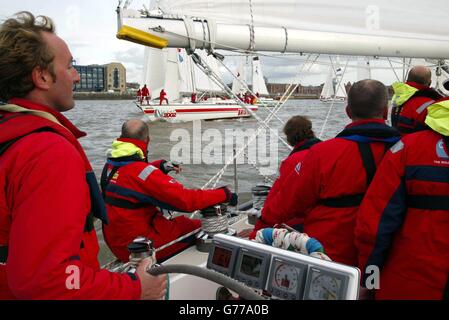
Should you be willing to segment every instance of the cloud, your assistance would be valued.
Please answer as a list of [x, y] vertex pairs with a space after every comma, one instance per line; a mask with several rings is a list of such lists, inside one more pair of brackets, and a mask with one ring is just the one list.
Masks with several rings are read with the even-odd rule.
[[119, 51], [115, 53], [115, 59], [120, 62], [124, 64], [124, 65], [127, 70], [127, 82], [140, 82], [142, 78], [143, 73], [144, 59], [144, 48], [141, 46], [137, 46], [123, 51]]
[[[83, 0], [71, 1], [49, 0], [40, 2], [25, 0], [15, 0], [11, 1], [3, 1], [0, 18], [6, 18], [19, 11], [28, 10], [37, 15], [41, 14], [50, 16], [55, 20], [58, 34], [67, 42], [78, 64], [104, 64], [115, 61], [123, 63], [128, 71], [127, 77], [128, 81], [140, 81], [143, 74], [143, 46], [116, 39], [117, 21], [115, 10], [118, 1], [104, 0]], [[269, 56], [261, 56], [261, 63], [263, 72], [270, 82], [278, 82], [291, 83], [296, 77], [301, 64], [306, 58], [305, 56], [286, 56], [282, 58]], [[324, 82], [328, 72], [329, 65], [316, 64], [306, 73], [301, 75], [300, 79], [301, 83], [306, 85], [311, 84], [316, 85]], [[396, 80], [393, 72], [384, 70], [377, 70], [372, 73], [374, 77], [388, 84]], [[227, 56], [224, 63], [235, 73], [241, 58]], [[143, 4], [148, 4], [149, 0], [133, 0], [132, 8], [141, 8]], [[232, 82], [232, 76], [222, 68], [223, 77], [226, 83]], [[348, 81], [355, 81], [355, 69], [347, 70]], [[319, 59], [319, 63], [329, 63], [328, 57], [324, 56]], [[390, 65], [384, 61], [383, 66]], [[402, 76], [402, 71], [397, 72]]]

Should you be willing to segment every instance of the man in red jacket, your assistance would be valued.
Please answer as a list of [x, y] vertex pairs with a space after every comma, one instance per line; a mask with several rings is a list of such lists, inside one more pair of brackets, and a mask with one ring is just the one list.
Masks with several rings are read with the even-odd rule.
[[169, 102], [167, 98], [166, 99], [167, 94], [163, 88], [160, 93], [160, 98], [159, 96], [160, 101], [160, 105], [162, 105], [163, 100], [164, 101], [168, 104], [169, 104]]
[[[294, 116], [287, 121], [283, 130], [287, 138], [288, 143], [294, 148], [288, 157], [281, 162], [278, 179], [275, 181], [265, 202], [265, 206], [270, 207], [270, 203], [278, 192], [284, 188], [288, 188], [285, 182], [290, 173], [294, 172], [295, 166], [304, 159], [312, 146], [322, 141], [317, 139], [312, 129], [312, 122], [304, 116]], [[299, 218], [295, 218], [287, 222], [288, 225], [299, 231], [303, 231], [303, 217]], [[265, 223], [261, 217], [257, 221], [250, 238], [255, 238], [257, 230], [267, 227], [271, 227], [271, 225]], [[269, 211], [265, 211], [264, 215], [270, 215]]]
[[444, 100], [429, 106], [426, 121], [429, 129], [406, 136], [388, 151], [360, 207], [355, 233], [359, 257], [360, 268], [365, 276], [373, 274], [365, 267], [376, 266], [380, 269], [379, 289], [374, 291], [376, 299], [449, 299], [449, 178], [449, 100]]
[[10, 103], [0, 107], [0, 299], [158, 299], [163, 296], [166, 283], [165, 277], [152, 277], [145, 271], [150, 260], [140, 264], [135, 274], [118, 274], [99, 269], [97, 258], [99, 248], [93, 223], [93, 216], [107, 222], [104, 203], [89, 162], [77, 139], [85, 135], [60, 113], [72, 109], [74, 105], [72, 86], [81, 79], [71, 63], [73, 59], [66, 43], [54, 33], [54, 25], [50, 18], [42, 16], [36, 19], [31, 13], [23, 12], [15, 18], [7, 20], [0, 27], [0, 100]]
[[357, 266], [357, 253], [354, 242], [354, 233], [357, 211], [366, 190], [375, 172], [376, 168], [390, 144], [397, 142], [400, 136], [398, 131], [386, 125], [385, 120], [388, 114], [387, 90], [383, 84], [374, 80], [365, 80], [354, 83], [348, 95], [348, 105], [346, 110], [352, 121], [337, 137], [313, 146], [306, 157], [296, 165], [294, 172], [289, 175], [284, 183], [285, 187], [280, 190], [272, 201], [266, 204], [262, 212], [262, 219], [268, 224], [272, 225], [285, 222], [295, 217], [304, 217], [304, 232], [320, 241], [323, 245], [327, 255], [334, 261], [350, 265]]
[[141, 90], [141, 102], [142, 104], [145, 99], [148, 105], [151, 98], [150, 92], [148, 88], [145, 83], [145, 85]]
[[426, 129], [425, 121], [427, 114], [427, 107], [443, 97], [439, 93], [430, 87], [431, 83], [431, 71], [428, 67], [422, 66], [415, 66], [410, 70], [406, 83], [400, 83], [398, 82], [393, 84], [394, 94], [392, 101], [392, 116], [391, 114], [392, 125], [398, 129], [403, 134], [407, 134]]
[[[138, 119], [132, 119], [123, 124], [121, 137], [113, 142], [111, 154], [103, 170], [101, 181], [103, 191], [108, 210], [109, 224], [104, 224], [104, 234], [106, 242], [114, 254], [124, 262], [128, 261], [127, 245], [138, 236], [144, 236], [152, 240], [156, 248], [160, 247], [201, 227], [201, 221], [194, 219], [190, 219], [182, 215], [168, 220], [163, 214], [164, 211], [194, 212], [226, 201], [235, 206], [237, 197], [226, 188], [211, 190], [201, 190], [187, 189], [167, 174], [171, 171], [179, 169], [170, 162], [158, 161], [149, 164], [147, 160], [147, 150], [150, 139], [148, 127], [146, 123]], [[172, 245], [161, 251], [157, 252], [157, 258], [159, 262], [167, 259], [174, 254], [189, 246], [194, 236]]]

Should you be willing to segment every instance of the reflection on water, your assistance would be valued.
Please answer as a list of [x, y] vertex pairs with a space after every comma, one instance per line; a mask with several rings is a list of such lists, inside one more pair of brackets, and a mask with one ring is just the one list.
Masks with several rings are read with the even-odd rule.
[[[122, 122], [132, 118], [138, 118], [145, 119], [140, 110], [130, 101], [77, 101], [74, 109], [64, 114], [78, 127], [87, 133], [87, 137], [80, 139], [98, 179], [105, 161], [107, 152], [111, 145], [112, 141], [120, 135]], [[170, 134], [177, 129], [184, 129], [192, 133], [192, 122], [180, 123], [152, 122], [150, 126], [151, 141], [149, 150], [150, 160], [169, 159], [171, 149], [176, 145], [177, 141], [170, 142]], [[309, 117], [313, 123], [313, 127], [316, 134], [320, 133], [327, 114], [331, 105], [317, 100], [297, 100], [288, 102], [278, 114], [278, 117], [285, 122], [293, 115], [304, 115]], [[195, 188], [201, 187], [222, 168], [222, 165], [188, 164], [183, 166], [183, 173], [176, 176], [176, 179], [188, 187]], [[228, 119], [230, 120], [207, 121], [201, 121], [201, 128], [202, 132], [208, 129], [217, 129], [224, 137], [226, 129], [257, 129], [257, 123], [256, 119]], [[344, 110], [344, 104], [335, 104], [329, 118], [322, 138], [327, 139], [337, 135], [349, 121]], [[238, 166], [239, 192], [249, 192], [252, 186], [264, 180], [258, 170], [246, 162]], [[229, 184], [233, 186], [233, 167], [230, 166], [219, 185]], [[279, 143], [278, 155], [279, 155], [278, 163], [290, 152], [283, 144]], [[282, 130], [283, 124], [275, 118], [270, 124], [273, 129], [278, 129], [279, 134], [284, 137]], [[269, 113], [267, 109], [261, 107], [257, 114], [264, 119]], [[109, 260], [109, 253], [105, 253], [103, 244], [101, 260]], [[210, 142], [203, 142], [203, 148]], [[192, 139], [201, 139], [199, 136]]]

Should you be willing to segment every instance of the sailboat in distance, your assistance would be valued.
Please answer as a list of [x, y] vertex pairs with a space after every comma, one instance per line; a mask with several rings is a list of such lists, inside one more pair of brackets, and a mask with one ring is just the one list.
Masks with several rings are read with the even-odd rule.
[[[190, 55], [187, 55], [184, 49], [176, 48], [168, 48], [161, 50], [146, 48], [145, 53], [144, 82], [150, 88], [153, 98], [150, 102], [142, 101], [135, 103], [151, 121], [159, 120], [173, 122], [180, 122], [200, 120], [210, 120], [251, 117], [250, 113], [233, 99], [227, 98], [222, 89], [210, 78], [194, 64]], [[213, 57], [208, 55], [199, 49], [197, 54], [211, 66], [213, 72], [219, 74], [218, 65]], [[160, 93], [162, 89], [166, 92], [167, 101], [160, 101]], [[258, 106], [247, 106], [253, 111], [257, 111]]]
[[329, 69], [328, 75], [324, 84], [322, 91], [320, 95], [320, 101], [325, 102], [345, 102], [347, 98], [346, 90], [342, 82], [341, 73], [341, 68], [337, 68], [336, 73], [334, 73], [332, 65]]
[[261, 105], [270, 107], [275, 105], [278, 103], [274, 99], [269, 97], [269, 92], [268, 92], [260, 60], [259, 56], [252, 57], [252, 92], [256, 95], [257, 99], [257, 105]]

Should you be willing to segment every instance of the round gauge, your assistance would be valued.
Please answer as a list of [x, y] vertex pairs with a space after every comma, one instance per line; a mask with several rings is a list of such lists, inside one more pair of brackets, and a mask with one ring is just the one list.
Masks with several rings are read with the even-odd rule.
[[313, 279], [311, 283], [310, 292], [310, 298], [316, 300], [338, 300], [339, 296], [340, 283], [341, 281], [329, 275], [323, 274], [317, 274]]
[[278, 289], [280, 289], [291, 293], [295, 293], [298, 285], [298, 271], [294, 266], [286, 264], [279, 263], [275, 270], [274, 279], [274, 283]]

